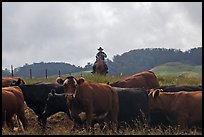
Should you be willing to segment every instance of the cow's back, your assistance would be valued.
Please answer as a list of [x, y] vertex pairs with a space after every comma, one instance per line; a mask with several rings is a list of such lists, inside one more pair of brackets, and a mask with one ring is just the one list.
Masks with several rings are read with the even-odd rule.
[[151, 71], [143, 71], [145, 72], [138, 73], [130, 76], [126, 78], [110, 84], [110, 85], [114, 87], [131, 88], [144, 88], [146, 89], [155, 88], [159, 87], [159, 83], [155, 74]]
[[19, 105], [24, 103], [24, 97], [21, 89], [17, 86], [12, 86], [14, 87], [7, 87], [1, 88], [7, 91], [10, 91], [11, 92], [16, 96], [18, 104]]
[[2, 79], [2, 87], [6, 87], [10, 86], [13, 81], [18, 81], [19, 78], [21, 82], [23, 84], [25, 84], [25, 82], [22, 78], [16, 77], [5, 77], [3, 78]]
[[50, 83], [38, 83], [36, 84], [20, 85], [19, 86], [21, 89], [23, 93], [25, 101], [26, 101], [27, 106], [31, 108], [38, 116], [41, 115], [44, 109], [48, 95], [52, 89], [55, 89], [56, 93], [63, 93], [64, 89], [63, 87], [56, 84]]
[[198, 91], [202, 91], [202, 86], [179, 86], [172, 85], [168, 86], [162, 86], [157, 89], [162, 89], [162, 91], [167, 92], [173, 92], [186, 91], [190, 91], [188, 92], [193, 91], [191, 92]]

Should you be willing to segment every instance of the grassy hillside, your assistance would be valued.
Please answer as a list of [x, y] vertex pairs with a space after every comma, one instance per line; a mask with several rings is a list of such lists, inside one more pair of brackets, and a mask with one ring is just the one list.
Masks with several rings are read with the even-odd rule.
[[202, 77], [202, 65], [194, 66], [188, 64], [184, 64], [179, 62], [168, 62], [170, 63], [166, 63], [162, 65], [155, 67], [152, 69], [151, 69], [156, 75], [160, 75], [164, 76], [168, 75], [175, 76], [189, 76]]
[[202, 65], [194, 66], [188, 64], [184, 64], [179, 62], [171, 62], [155, 67], [150, 71], [153, 71], [155, 73], [159, 81], [160, 85], [202, 85]]

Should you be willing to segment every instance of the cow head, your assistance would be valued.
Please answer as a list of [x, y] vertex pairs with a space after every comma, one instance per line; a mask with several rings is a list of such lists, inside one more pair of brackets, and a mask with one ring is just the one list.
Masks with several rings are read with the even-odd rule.
[[47, 97], [46, 103], [43, 114], [41, 115], [45, 118], [47, 118], [56, 113], [62, 111], [62, 112], [66, 112], [71, 120], [71, 116], [67, 107], [67, 101], [64, 92], [63, 94], [59, 94], [55, 93], [55, 89], [52, 89], [50, 93], [48, 95], [48, 99]]
[[45, 108], [43, 113], [42, 116], [47, 118], [48, 117], [53, 113], [49, 111], [52, 110], [47, 106], [52, 106], [53, 108], [53, 103], [55, 99], [55, 91], [53, 88], [49, 94], [48, 95], [48, 99], [47, 97]]
[[76, 90], [77, 86], [81, 84], [85, 81], [83, 77], [79, 78], [78, 80], [74, 77], [72, 76], [68, 76], [70, 77], [66, 77], [64, 80], [59, 77], [56, 79], [56, 82], [59, 83], [59, 84], [64, 86], [64, 91], [67, 95], [68, 99], [73, 98], [75, 98], [76, 94]]

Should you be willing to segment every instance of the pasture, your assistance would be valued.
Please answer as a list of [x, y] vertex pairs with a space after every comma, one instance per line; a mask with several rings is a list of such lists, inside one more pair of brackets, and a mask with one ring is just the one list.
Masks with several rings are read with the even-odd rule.
[[[49, 130], [43, 131], [40, 129], [37, 123], [37, 117], [32, 110], [27, 107], [26, 110], [26, 116], [29, 122], [29, 126], [27, 131], [21, 132], [23, 131], [17, 131], [13, 132], [9, 131], [7, 127], [3, 128], [2, 129], [2, 135], [89, 135], [93, 133], [87, 131], [84, 129], [74, 131], [70, 131], [71, 127], [73, 126], [73, 122], [70, 120], [66, 114], [61, 112], [54, 115], [48, 118], [47, 123], [50, 128]], [[128, 127], [120, 130], [119, 133], [121, 135], [202, 135], [202, 128], [201, 130], [193, 129], [188, 129], [190, 130], [183, 132], [185, 131], [180, 130], [179, 126], [177, 127], [167, 127], [167, 129], [166, 130], [162, 130], [159, 126], [155, 128], [150, 128], [146, 126], [137, 125], [134, 129]], [[186, 75], [178, 76], [169, 76], [157, 75], [158, 81], [161, 86], [166, 85], [190, 85], [188, 86], [202, 85], [202, 78], [194, 76], [184, 76]], [[126, 76], [100, 76], [88, 75], [84, 75], [85, 80], [88, 81], [92, 82], [105, 83], [109, 82], [111, 83], [116, 81], [117, 80], [124, 78]], [[52, 76], [54, 77], [48, 77], [48, 79], [42, 78], [25, 79], [26, 83], [29, 84], [39, 82], [55, 82], [56, 76]], [[97, 125], [95, 125], [95, 135], [110, 135], [114, 134], [110, 131], [104, 131], [99, 129]], [[76, 73], [75, 77], [80, 77], [80, 75]], [[64, 75], [63, 74], [62, 78], [66, 76]]]

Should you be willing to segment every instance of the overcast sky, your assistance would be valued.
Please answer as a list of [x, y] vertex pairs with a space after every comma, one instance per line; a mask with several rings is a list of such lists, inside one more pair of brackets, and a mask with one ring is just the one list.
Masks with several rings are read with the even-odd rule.
[[202, 47], [202, 2], [160, 2], [146, 3], [140, 2], [101, 2], [52, 2], [46, 3], [40, 2], [2, 2], [2, 68], [8, 68], [12, 65], [16, 67], [22, 66], [26, 63], [30, 64], [42, 62], [64, 62], [83, 67], [89, 62], [94, 63], [97, 50], [101, 45], [110, 60], [112, 60], [114, 55], [120, 55], [131, 50], [145, 48], [173, 48], [185, 51], [195, 47]]

